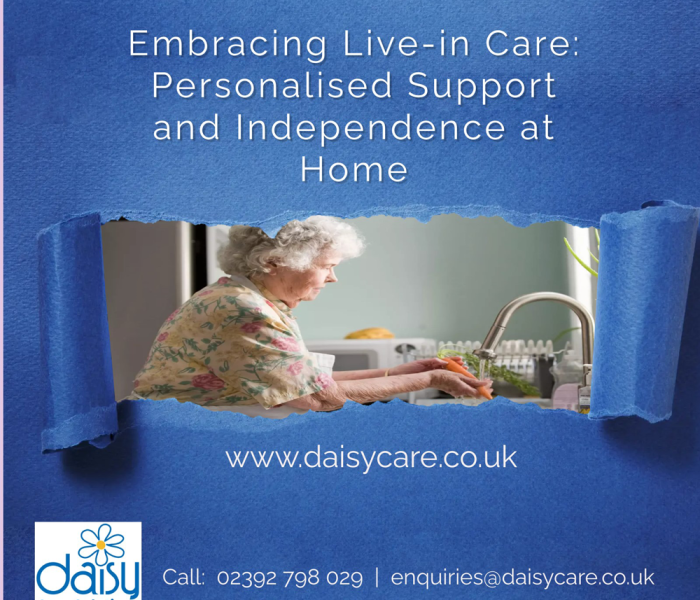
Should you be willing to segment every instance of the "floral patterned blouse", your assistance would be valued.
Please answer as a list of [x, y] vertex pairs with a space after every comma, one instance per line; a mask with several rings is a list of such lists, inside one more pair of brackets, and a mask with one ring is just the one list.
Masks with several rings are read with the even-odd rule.
[[266, 409], [324, 389], [333, 383], [332, 378], [305, 347], [296, 322], [289, 308], [262, 286], [256, 286], [244, 277], [237, 276], [232, 278], [225, 277], [198, 292], [179, 309], [169, 316], [159, 331], [144, 366], [134, 380], [134, 391], [127, 399], [164, 399], [169, 398], [213, 406], [261, 404]]

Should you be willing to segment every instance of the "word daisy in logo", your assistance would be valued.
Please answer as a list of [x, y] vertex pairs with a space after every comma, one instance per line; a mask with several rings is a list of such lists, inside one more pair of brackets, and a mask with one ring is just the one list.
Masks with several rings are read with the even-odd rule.
[[82, 531], [80, 537], [87, 545], [80, 548], [77, 554], [84, 559], [88, 559], [94, 556], [95, 564], [100, 567], [106, 565], [110, 557], [118, 559], [123, 557], [125, 553], [123, 549], [119, 546], [124, 540], [124, 536], [120, 534], [112, 534], [112, 527], [108, 524], [102, 524], [96, 533], [90, 529], [86, 529]]

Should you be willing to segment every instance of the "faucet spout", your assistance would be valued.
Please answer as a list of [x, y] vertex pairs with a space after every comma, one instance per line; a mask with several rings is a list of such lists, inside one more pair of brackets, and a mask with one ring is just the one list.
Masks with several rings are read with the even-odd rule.
[[589, 388], [593, 354], [594, 338], [594, 319], [583, 305], [574, 299], [566, 295], [553, 292], [537, 292], [516, 298], [503, 307], [497, 316], [480, 349], [473, 353], [483, 359], [492, 359], [496, 356], [495, 349], [502, 336], [511, 317], [520, 307], [534, 302], [545, 301], [553, 301], [561, 303], [569, 307], [577, 316], [581, 323], [583, 350], [583, 363], [584, 386]]

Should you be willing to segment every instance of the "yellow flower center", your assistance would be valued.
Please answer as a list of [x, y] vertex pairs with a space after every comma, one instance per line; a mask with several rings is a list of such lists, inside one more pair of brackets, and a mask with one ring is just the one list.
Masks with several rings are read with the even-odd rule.
[[106, 545], [104, 541], [98, 541], [96, 545], [99, 550], [100, 550], [104, 549]]

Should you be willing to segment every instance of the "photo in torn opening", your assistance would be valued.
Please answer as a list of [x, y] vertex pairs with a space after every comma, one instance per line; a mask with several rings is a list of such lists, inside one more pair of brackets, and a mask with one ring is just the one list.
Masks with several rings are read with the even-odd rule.
[[[497, 217], [468, 219], [454, 215], [440, 215], [423, 224], [415, 220], [381, 216], [344, 220], [321, 216], [285, 225], [273, 239], [256, 228], [194, 225], [181, 222], [110, 222], [102, 227], [105, 277], [116, 400], [177, 398], [217, 410], [227, 410], [275, 419], [310, 410], [335, 410], [347, 398], [364, 403], [397, 399], [420, 406], [450, 403], [475, 405], [499, 394], [516, 402], [582, 411], [579, 395], [591, 357], [597, 279], [578, 264], [567, 246], [596, 266], [598, 249], [595, 232], [552, 221], [518, 229]], [[557, 301], [521, 302], [488, 361], [481, 345], [501, 308], [517, 299], [543, 292], [566, 295]], [[561, 300], [579, 305], [590, 318], [582, 320]]]

